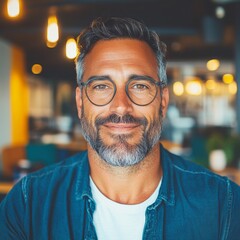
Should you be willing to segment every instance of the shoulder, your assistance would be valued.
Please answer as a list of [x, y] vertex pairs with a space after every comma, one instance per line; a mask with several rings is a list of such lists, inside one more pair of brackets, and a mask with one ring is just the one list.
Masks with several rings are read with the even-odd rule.
[[85, 170], [85, 168], [89, 165], [87, 164], [88, 160], [87, 155], [87, 151], [85, 151], [79, 153], [64, 160], [60, 162], [44, 168], [38, 171], [34, 172], [30, 174], [25, 178], [30, 179], [41, 179], [47, 177], [56, 176], [60, 174], [60, 175], [65, 173], [65, 172], [70, 174], [74, 171], [79, 170]]
[[192, 193], [197, 194], [199, 198], [208, 196], [210, 198], [218, 198], [219, 202], [230, 201], [237, 199], [240, 201], [240, 187], [225, 176], [221, 176], [189, 160], [184, 159], [181, 157], [169, 152], [162, 148], [162, 153], [163, 171], [168, 172], [165, 174], [169, 174], [171, 181], [177, 191], [177, 189], [181, 189], [191, 194]]
[[[14, 239], [20, 239], [19, 234], [23, 233], [27, 235], [30, 226], [34, 226], [41, 232], [41, 227], [39, 223], [40, 222], [46, 223], [46, 219], [52, 219], [53, 215], [55, 219], [59, 219], [59, 217], [67, 214], [68, 206], [78, 206], [81, 211], [85, 201], [78, 201], [83, 199], [82, 194], [88, 191], [88, 163], [87, 152], [82, 152], [63, 161], [45, 168], [41, 170], [28, 175], [18, 182], [12, 189], [0, 204], [0, 229], [3, 233], [4, 239], [12, 239], [8, 234], [12, 234], [13, 225], [14, 226], [16, 237], [14, 234]], [[38, 216], [37, 219], [31, 217], [33, 216]]]
[[[161, 151], [161, 159], [163, 166], [163, 189], [162, 194], [169, 195], [168, 199], [171, 199], [171, 206], [175, 205], [177, 209], [182, 209], [189, 212], [189, 216], [186, 216], [186, 220], [194, 218], [198, 226], [203, 225], [210, 231], [215, 230], [224, 239], [237, 239], [232, 236], [238, 236], [240, 233], [239, 226], [240, 204], [239, 206], [240, 198], [240, 187], [231, 181], [227, 177], [223, 177], [216, 174], [203, 167], [196, 164], [190, 160], [186, 160], [181, 157], [171, 153], [162, 148]], [[165, 175], [165, 181], [164, 178], [164, 173]]]
[[197, 179], [211, 181], [220, 183], [225, 184], [229, 181], [226, 177], [221, 176], [197, 164], [190, 160], [187, 160], [181, 157], [169, 152], [168, 151], [164, 149], [164, 157], [166, 161], [168, 161], [170, 166], [173, 170], [177, 176], [178, 176]]
[[87, 152], [82, 152], [58, 163], [42, 169], [33, 173], [29, 174], [25, 177], [17, 184], [12, 188], [12, 194], [16, 193], [20, 191], [23, 197], [25, 202], [32, 201], [36, 197], [40, 197], [44, 198], [44, 196], [49, 195], [60, 194], [64, 194], [68, 191], [75, 193], [78, 189], [82, 190], [82, 186], [87, 183], [88, 179], [89, 171]]

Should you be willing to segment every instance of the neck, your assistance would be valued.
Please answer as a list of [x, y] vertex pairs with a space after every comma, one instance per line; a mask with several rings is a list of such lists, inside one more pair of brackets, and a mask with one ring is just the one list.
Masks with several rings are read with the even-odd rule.
[[157, 187], [162, 176], [162, 172], [160, 160], [160, 152], [159, 145], [157, 143], [147, 156], [139, 163], [133, 166], [129, 167], [114, 167], [108, 164], [103, 160], [99, 156], [89, 145], [88, 149], [88, 153], [90, 168], [90, 174], [94, 183], [103, 194], [110, 199], [116, 202], [124, 204], [137, 204], [142, 202], [149, 198], [156, 188]]

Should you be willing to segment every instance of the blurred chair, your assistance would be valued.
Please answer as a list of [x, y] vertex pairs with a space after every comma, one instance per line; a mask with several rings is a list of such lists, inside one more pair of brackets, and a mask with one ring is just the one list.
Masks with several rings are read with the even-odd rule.
[[38, 164], [42, 164], [40, 165], [46, 166], [57, 162], [58, 153], [56, 145], [52, 144], [28, 144], [26, 147], [26, 155], [27, 159], [33, 163]]
[[26, 159], [26, 156], [25, 145], [10, 145], [2, 148], [2, 163], [3, 173], [3, 177], [12, 177], [13, 175], [13, 171], [17, 164], [19, 160], [24, 159]]
[[191, 159], [198, 164], [199, 164], [207, 168], [209, 167], [208, 154], [206, 145], [207, 141], [207, 138], [203, 136], [198, 135], [194, 135], [191, 140], [191, 144], [192, 154]]

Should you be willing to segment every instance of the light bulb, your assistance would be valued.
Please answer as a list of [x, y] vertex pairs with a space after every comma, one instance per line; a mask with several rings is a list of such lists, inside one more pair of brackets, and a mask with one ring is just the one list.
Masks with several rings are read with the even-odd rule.
[[76, 42], [74, 38], [69, 38], [66, 43], [66, 54], [67, 58], [72, 59], [74, 59], [76, 57], [77, 53], [77, 46]]
[[8, 0], [7, 3], [7, 10], [9, 17], [13, 17], [12, 18], [19, 16], [20, 12], [20, 4], [19, 0]]
[[[59, 37], [59, 30], [57, 18], [56, 16], [51, 16], [48, 18], [47, 35], [47, 40], [49, 43], [56, 43], [58, 41]], [[52, 45], [56, 46], [54, 44]], [[52, 44], [48, 44], [50, 45]]]

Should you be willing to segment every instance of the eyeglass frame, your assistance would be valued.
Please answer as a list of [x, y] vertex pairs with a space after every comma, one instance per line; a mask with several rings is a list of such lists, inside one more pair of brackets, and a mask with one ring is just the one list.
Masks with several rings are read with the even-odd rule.
[[[93, 105], [98, 106], [105, 106], [111, 102], [115, 96], [117, 91], [117, 87], [115, 83], [112, 79], [107, 76], [102, 76], [98, 77], [94, 76], [95, 77], [92, 77], [85, 82], [80, 81], [82, 82], [78, 83], [81, 90], [84, 86], [85, 88], [85, 93], [88, 99]], [[114, 87], [114, 92], [111, 98], [106, 104], [102, 104], [100, 105], [93, 102], [88, 95], [86, 86], [91, 82], [93, 82], [97, 80], [106, 80], [110, 81], [113, 85]], [[125, 91], [127, 95], [131, 102], [138, 106], [146, 106], [150, 104], [154, 101], [156, 97], [158, 92], [158, 88], [157, 89], [156, 93], [152, 100], [149, 103], [145, 104], [139, 104], [134, 102], [130, 96], [128, 90], [128, 85], [133, 81], [139, 80], [137, 78], [143, 79], [142, 76], [133, 75], [135, 76], [135, 77], [131, 79], [131, 78], [128, 80], [125, 86]], [[159, 87], [161, 88], [166, 86], [166, 84], [160, 81], [157, 81], [157, 82], [152, 78], [148, 76], [144, 76], [145, 80], [147, 80], [154, 84], [157, 87]]]

